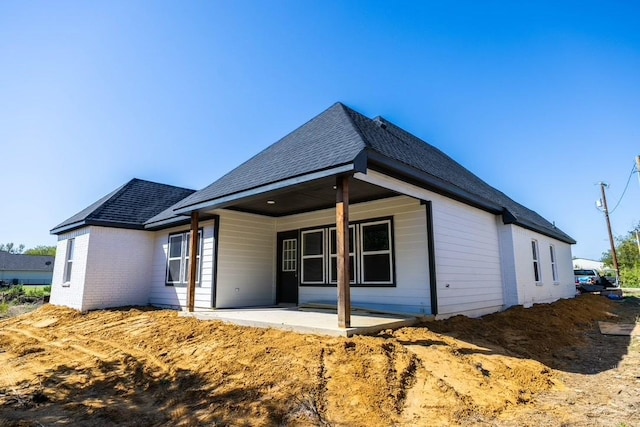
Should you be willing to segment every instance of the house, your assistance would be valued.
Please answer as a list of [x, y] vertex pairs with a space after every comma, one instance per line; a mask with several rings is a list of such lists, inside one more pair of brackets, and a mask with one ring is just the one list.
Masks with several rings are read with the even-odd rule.
[[16, 254], [0, 251], [0, 283], [4, 285], [51, 285], [55, 258], [52, 256], [35, 256], [20, 254]]
[[604, 269], [604, 263], [600, 261], [593, 260], [584, 258], [573, 258], [572, 260], [574, 269], [593, 269], [602, 272]]
[[[348, 323], [350, 306], [421, 315], [436, 314], [443, 317], [459, 314], [478, 316], [511, 306], [547, 302], [574, 296], [571, 246], [575, 241], [550, 222], [496, 190], [436, 148], [381, 117], [371, 119], [338, 102], [314, 118], [203, 189], [197, 191], [138, 180], [130, 182], [51, 230], [59, 238], [51, 302], [82, 310], [136, 304], [196, 310], [281, 304], [337, 303], [341, 326]], [[190, 269], [192, 254], [196, 255], [195, 269]]]

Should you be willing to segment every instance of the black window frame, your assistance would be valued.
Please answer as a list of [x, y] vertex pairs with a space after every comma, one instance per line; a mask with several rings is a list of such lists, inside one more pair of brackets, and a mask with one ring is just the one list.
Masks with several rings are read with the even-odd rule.
[[[350, 282], [350, 287], [372, 287], [376, 288], [397, 287], [396, 268], [396, 254], [394, 216], [387, 216], [385, 217], [369, 218], [361, 220], [349, 222], [349, 228], [354, 227], [355, 231], [354, 252], [354, 281]], [[363, 282], [364, 273], [362, 269], [360, 249], [361, 241], [360, 231], [362, 226], [369, 224], [381, 223], [388, 221], [390, 254], [390, 274], [391, 280], [387, 282]], [[304, 278], [301, 273], [299, 286], [304, 287], [336, 287], [337, 283], [331, 280], [331, 231], [336, 229], [336, 224], [326, 224], [317, 226], [304, 228], [299, 230], [299, 235], [302, 237], [303, 233], [312, 232], [316, 230], [324, 230], [324, 267], [325, 271], [323, 283], [315, 282], [312, 283], [304, 282]], [[301, 238], [299, 249], [302, 258], [303, 245], [304, 244]]]

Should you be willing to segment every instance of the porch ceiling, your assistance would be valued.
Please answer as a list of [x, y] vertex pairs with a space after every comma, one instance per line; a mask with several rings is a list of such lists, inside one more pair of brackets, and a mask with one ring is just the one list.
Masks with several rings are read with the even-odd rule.
[[[241, 200], [226, 208], [228, 209], [276, 217], [324, 209], [334, 207], [336, 203], [336, 177], [329, 177], [254, 196], [250, 198]], [[350, 203], [358, 203], [397, 196], [396, 192], [356, 179], [350, 179]]]

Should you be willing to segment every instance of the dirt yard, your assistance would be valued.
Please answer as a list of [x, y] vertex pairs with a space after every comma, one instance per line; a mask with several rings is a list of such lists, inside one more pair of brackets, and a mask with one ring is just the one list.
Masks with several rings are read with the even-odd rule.
[[50, 306], [0, 323], [0, 426], [82, 425], [95, 426], [128, 425], [313, 425], [384, 426], [388, 425], [605, 426], [640, 426], [640, 337], [600, 335], [597, 320], [625, 323], [638, 322], [640, 299], [631, 297], [617, 303], [600, 296], [583, 297], [528, 309], [517, 308], [481, 319], [456, 318], [383, 333], [376, 337], [332, 338], [242, 327], [178, 317], [177, 312], [139, 309], [80, 313]]

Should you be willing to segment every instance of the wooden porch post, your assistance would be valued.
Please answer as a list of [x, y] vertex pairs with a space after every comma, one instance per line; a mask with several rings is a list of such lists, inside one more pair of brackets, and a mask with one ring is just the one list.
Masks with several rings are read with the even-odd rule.
[[338, 290], [337, 303], [338, 327], [342, 328], [346, 328], [350, 327], [350, 284], [349, 261], [349, 176], [337, 177], [336, 210], [336, 234], [337, 256], [337, 286]]
[[189, 276], [187, 297], [188, 299], [188, 312], [194, 312], [195, 296], [195, 289], [197, 274], [197, 259], [199, 244], [199, 237], [198, 233], [199, 229], [199, 216], [198, 212], [193, 212], [191, 215], [191, 230], [189, 260]]

